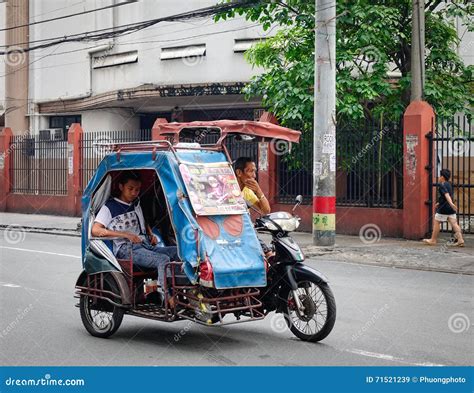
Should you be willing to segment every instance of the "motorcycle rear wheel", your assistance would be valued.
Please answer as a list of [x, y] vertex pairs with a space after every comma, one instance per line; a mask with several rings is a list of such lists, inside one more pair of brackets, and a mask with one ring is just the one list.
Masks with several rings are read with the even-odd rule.
[[[100, 299], [96, 302], [90, 297], [86, 295], [81, 295], [79, 306], [81, 319], [86, 330], [94, 337], [105, 338], [109, 337], [115, 333], [120, 326], [122, 322], [125, 310]], [[112, 276], [106, 275], [104, 278], [104, 289], [120, 295], [120, 292], [116, 283]]]

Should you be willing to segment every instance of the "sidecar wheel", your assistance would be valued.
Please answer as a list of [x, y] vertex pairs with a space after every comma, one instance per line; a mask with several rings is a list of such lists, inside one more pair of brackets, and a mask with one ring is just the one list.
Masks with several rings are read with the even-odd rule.
[[293, 334], [302, 340], [306, 341], [315, 342], [320, 341], [327, 337], [334, 327], [336, 316], [336, 305], [334, 296], [327, 283], [317, 283], [310, 281], [300, 281], [298, 285], [297, 293], [299, 298], [305, 309], [303, 314], [297, 311], [296, 303], [293, 296], [293, 292], [289, 289], [284, 293], [286, 302], [284, 309], [285, 317], [285, 321]]
[[[87, 331], [94, 337], [105, 338], [109, 337], [117, 331], [122, 322], [124, 314], [124, 309], [113, 305], [106, 301], [99, 299], [94, 305], [93, 298], [86, 295], [81, 295], [79, 304], [81, 319]], [[115, 281], [109, 274], [104, 277], [104, 289], [120, 295], [120, 292]]]

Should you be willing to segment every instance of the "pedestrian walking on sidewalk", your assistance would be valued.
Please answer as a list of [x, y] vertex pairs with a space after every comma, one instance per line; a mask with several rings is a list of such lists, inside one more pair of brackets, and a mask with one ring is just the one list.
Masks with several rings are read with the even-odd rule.
[[457, 206], [453, 202], [452, 195], [453, 197], [452, 186], [449, 181], [452, 173], [447, 169], [441, 169], [438, 181], [438, 201], [435, 206], [436, 210], [432, 234], [430, 239], [423, 239], [424, 244], [435, 245], [440, 231], [441, 222], [449, 222], [454, 232], [454, 241], [448, 243], [449, 246], [455, 246], [464, 247], [464, 241], [462, 236], [461, 229], [457, 222], [456, 214], [457, 210]]

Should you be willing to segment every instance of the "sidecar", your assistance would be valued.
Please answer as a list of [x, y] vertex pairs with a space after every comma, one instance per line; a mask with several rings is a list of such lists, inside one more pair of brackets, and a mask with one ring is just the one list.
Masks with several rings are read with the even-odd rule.
[[[224, 144], [226, 138], [249, 136], [267, 141], [275, 139], [298, 143], [300, 133], [271, 123], [243, 121], [216, 121], [212, 122], [173, 123], [160, 122], [160, 139], [155, 141], [108, 144], [101, 147], [109, 150], [82, 194], [82, 271], [76, 283], [76, 293], [84, 326], [93, 336], [108, 337], [118, 329], [125, 314], [169, 322], [186, 319], [207, 325], [218, 325], [262, 319], [264, 315], [259, 293], [267, 284], [267, 264], [231, 165], [231, 160]], [[142, 183], [139, 200], [145, 219], [159, 236], [164, 245], [177, 245], [179, 260], [166, 264], [164, 288], [160, 288], [161, 297], [149, 292], [146, 283], [157, 278], [157, 271], [137, 267], [133, 262], [133, 252], [128, 259], [117, 259], [112, 251], [111, 238], [91, 236], [91, 229], [98, 211], [117, 191], [117, 180], [121, 173], [130, 170], [140, 173]], [[207, 145], [196, 142], [202, 139], [203, 133], [216, 135], [217, 142]]]

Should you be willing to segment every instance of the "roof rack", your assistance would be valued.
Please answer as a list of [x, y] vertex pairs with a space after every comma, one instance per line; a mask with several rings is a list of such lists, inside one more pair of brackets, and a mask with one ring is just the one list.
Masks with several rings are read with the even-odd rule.
[[127, 151], [129, 152], [134, 151], [151, 151], [153, 154], [153, 161], [156, 157], [156, 151], [167, 150], [172, 152], [179, 163], [180, 161], [176, 154], [176, 150], [195, 150], [218, 151], [223, 151], [230, 160], [229, 153], [224, 145], [205, 145], [197, 147], [191, 146], [178, 146], [174, 145], [168, 140], [162, 139], [164, 140], [139, 141], [131, 142], [94, 142], [93, 146], [99, 146], [103, 148], [109, 148], [111, 153], [116, 151], [118, 159], [120, 159], [120, 153]]

